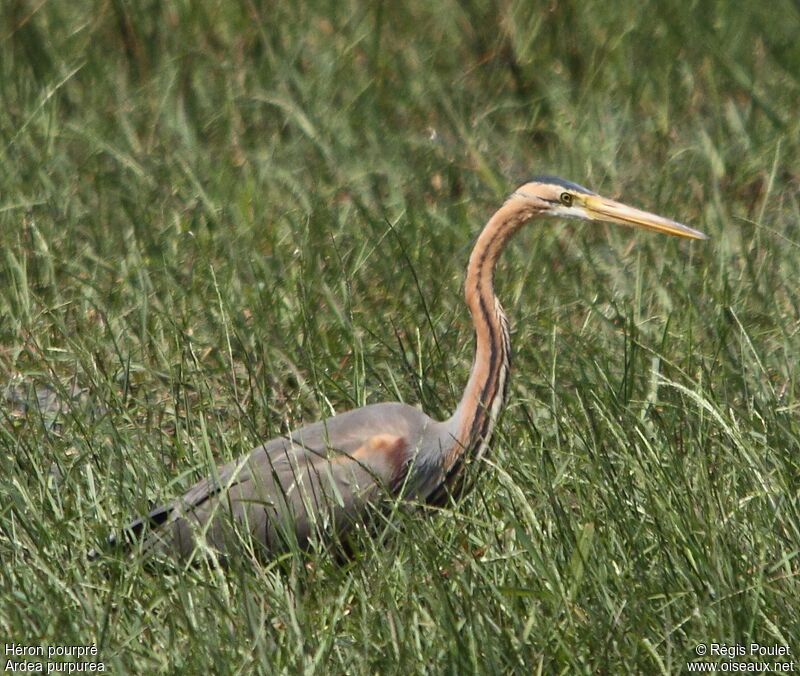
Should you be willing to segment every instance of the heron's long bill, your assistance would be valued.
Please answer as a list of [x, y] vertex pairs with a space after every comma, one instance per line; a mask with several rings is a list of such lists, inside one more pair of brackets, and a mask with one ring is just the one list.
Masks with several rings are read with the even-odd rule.
[[709, 239], [706, 234], [682, 224], [642, 210], [634, 208], [618, 202], [595, 195], [589, 195], [584, 198], [584, 206], [590, 218], [601, 221], [640, 227], [667, 234], [702, 240]]

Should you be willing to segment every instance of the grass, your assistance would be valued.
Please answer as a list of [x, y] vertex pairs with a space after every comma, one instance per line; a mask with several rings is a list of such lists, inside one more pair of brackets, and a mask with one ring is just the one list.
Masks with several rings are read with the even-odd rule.
[[[97, 646], [99, 660], [113, 673], [683, 673], [700, 643], [784, 645], [800, 653], [799, 497], [800, 213], [800, 47], [797, 3], [643, 3], [311, 2], [41, 2], [13, 0], [0, 8], [0, 389], [0, 638], [26, 646]], [[322, 552], [264, 567], [242, 559], [223, 572], [205, 567], [161, 576], [125, 560], [88, 564], [84, 552], [151, 502], [168, 499], [216, 464], [299, 424], [370, 402], [399, 399], [444, 417], [456, 403], [471, 360], [471, 330], [459, 287], [472, 237], [506, 192], [530, 174], [552, 172], [707, 231], [713, 239], [701, 244], [571, 222], [530, 226], [506, 252], [497, 284], [515, 331], [511, 394], [491, 456], [473, 493], [432, 518], [397, 518], [398, 534], [364, 542], [359, 557], [342, 566]]]

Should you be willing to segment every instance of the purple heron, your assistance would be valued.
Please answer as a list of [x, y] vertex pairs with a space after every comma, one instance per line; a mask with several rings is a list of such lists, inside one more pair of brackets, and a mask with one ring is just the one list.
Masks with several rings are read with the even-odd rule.
[[581, 186], [553, 176], [535, 176], [515, 189], [481, 230], [468, 261], [464, 294], [474, 324], [475, 344], [474, 359], [463, 395], [452, 417], [436, 422], [418, 409], [405, 403], [380, 403], [345, 412], [298, 429], [260, 445], [247, 454], [217, 468], [212, 475], [195, 484], [180, 497], [128, 525], [124, 530], [128, 540], [139, 541], [144, 554], [165, 555], [185, 560], [198, 550], [225, 555], [234, 541], [252, 542], [262, 559], [294, 547], [307, 548], [312, 541], [333, 543], [355, 525], [368, 521], [370, 511], [390, 498], [437, 506], [462, 489], [464, 462], [479, 460], [487, 451], [498, 414], [504, 402], [509, 369], [510, 341], [507, 320], [493, 287], [493, 275], [498, 258], [512, 235], [525, 223], [537, 217], [568, 217], [642, 227], [662, 233], [696, 239], [708, 239], [705, 234], [674, 221], [604, 198]]

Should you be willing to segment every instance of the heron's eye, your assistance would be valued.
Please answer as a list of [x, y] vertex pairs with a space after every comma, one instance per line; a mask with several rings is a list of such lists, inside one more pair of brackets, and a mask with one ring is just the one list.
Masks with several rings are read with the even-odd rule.
[[573, 201], [573, 196], [569, 193], [565, 192], [560, 195], [560, 200], [563, 205], [568, 207], [572, 205]]

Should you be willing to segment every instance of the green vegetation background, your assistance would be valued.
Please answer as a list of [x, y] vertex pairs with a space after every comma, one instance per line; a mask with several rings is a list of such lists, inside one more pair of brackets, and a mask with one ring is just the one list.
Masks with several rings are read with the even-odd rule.
[[[98, 645], [99, 658], [114, 673], [681, 673], [700, 642], [781, 644], [800, 654], [799, 460], [800, 252], [800, 10], [796, 2], [585, 2], [247, 1], [4, 0], [0, 12], [0, 641], [29, 645]], [[477, 488], [464, 501], [428, 518], [397, 518], [402, 531], [362, 542], [362, 554], [343, 567], [323, 553], [262, 568], [249, 561], [164, 575], [112, 556], [90, 565], [84, 553], [125, 521], [207, 473], [208, 468], [296, 425], [370, 402], [399, 399], [444, 417], [458, 399], [471, 359], [471, 330], [459, 287], [472, 238], [506, 192], [535, 173], [554, 173], [705, 230], [713, 239], [697, 243], [595, 225], [541, 222], [521, 233], [504, 258], [497, 283], [514, 328], [515, 354], [509, 404]]]

